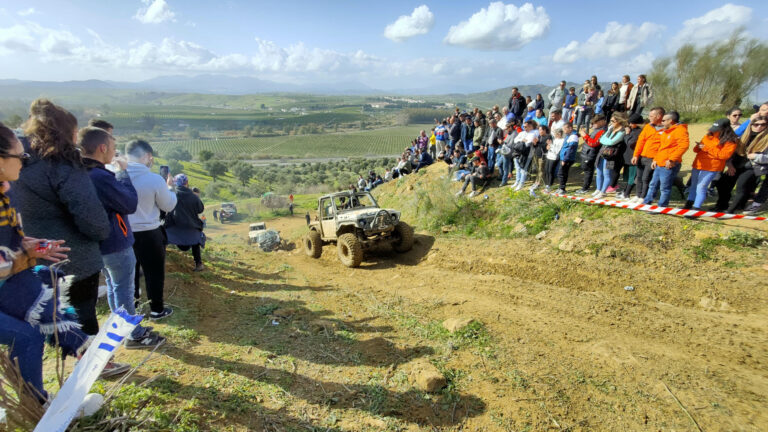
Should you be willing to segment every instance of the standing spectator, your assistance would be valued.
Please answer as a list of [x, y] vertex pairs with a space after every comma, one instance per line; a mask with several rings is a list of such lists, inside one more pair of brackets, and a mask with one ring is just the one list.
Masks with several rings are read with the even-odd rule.
[[460, 191], [455, 196], [462, 196], [468, 186], [470, 183], [472, 187], [472, 191], [469, 196], [471, 198], [477, 195], [487, 184], [492, 175], [488, 167], [476, 156], [471, 159], [472, 167], [472, 172], [465, 177], [464, 183]]
[[[635, 148], [643, 126], [643, 119], [641, 115], [637, 114], [631, 114], [628, 120], [630, 126], [625, 129], [623, 158], [625, 179], [627, 183], [625, 189], [617, 195], [617, 199], [629, 199], [636, 182], [637, 168], [632, 162]], [[618, 183], [618, 174], [615, 182]]]
[[533, 140], [531, 153], [533, 164], [536, 168], [536, 182], [532, 185], [531, 190], [534, 190], [540, 186], [544, 181], [544, 173], [546, 148], [552, 144], [552, 137], [549, 128], [545, 125], [538, 125], [538, 134]]
[[566, 81], [561, 81], [558, 87], [553, 88], [548, 95], [548, 97], [550, 104], [551, 110], [562, 109], [565, 101], [565, 97], [567, 92], [566, 87]]
[[581, 189], [575, 192], [581, 194], [587, 193], [590, 188], [594, 174], [595, 168], [595, 164], [600, 148], [600, 139], [605, 132], [605, 128], [606, 122], [604, 116], [596, 116], [593, 120], [593, 129], [591, 134], [584, 132], [581, 136], [584, 140], [582, 147], [581, 154], [583, 174], [583, 185]]
[[99, 242], [107, 239], [111, 228], [108, 218], [85, 168], [80, 154], [75, 145], [77, 137], [77, 121], [71, 113], [45, 99], [38, 99], [30, 106], [30, 118], [26, 124], [25, 132], [29, 138], [31, 158], [26, 163], [14, 188], [27, 233], [33, 237], [63, 239], [71, 249], [69, 256], [70, 262], [61, 269], [75, 278], [69, 289], [69, 302], [74, 307], [84, 334], [93, 335], [98, 333], [99, 327], [96, 312], [99, 279], [102, 263]]
[[601, 90], [601, 87], [598, 82], [596, 75], [592, 75], [589, 81], [589, 84], [597, 91]]
[[[48, 396], [43, 387], [43, 356], [45, 339], [55, 333], [64, 356], [78, 356], [87, 346], [88, 336], [80, 330], [75, 319], [59, 310], [59, 299], [53, 297], [49, 268], [35, 265], [38, 258], [54, 262], [67, 258], [68, 248], [63, 246], [64, 240], [50, 240], [28, 237], [23, 231], [16, 210], [7, 194], [9, 183], [17, 180], [23, 164], [29, 157], [19, 140], [9, 128], [0, 123], [0, 222], [0, 246], [5, 250], [0, 252], [5, 267], [0, 271], [0, 344], [8, 346], [10, 360], [18, 365], [21, 378], [36, 390], [40, 403], [46, 403]], [[35, 249], [41, 241], [49, 241], [53, 248], [41, 252]], [[58, 280], [63, 285], [62, 278]]]
[[576, 123], [575, 125], [577, 130], [580, 130], [582, 125], [586, 128], [586, 133], [590, 134], [590, 128], [591, 120], [594, 115], [594, 108], [597, 101], [597, 92], [592, 84], [585, 84], [582, 95], [580, 97], [580, 106], [576, 109], [578, 110]]
[[636, 181], [637, 183], [637, 196], [631, 202], [638, 203], [643, 201], [646, 195], [653, 173], [653, 160], [659, 148], [661, 135], [664, 128], [662, 120], [665, 113], [665, 109], [661, 107], [653, 107], [649, 113], [649, 123], [645, 125], [638, 137], [631, 163], [637, 167]]
[[595, 103], [594, 111], [595, 115], [602, 114], [605, 116], [608, 121], [610, 121], [610, 116], [604, 113], [604, 107], [606, 100], [603, 90], [597, 90], [597, 100]]
[[456, 147], [456, 146], [461, 140], [462, 123], [460, 115], [456, 115], [452, 117], [452, 122], [449, 129], [449, 134], [450, 142], [449, 144], [451, 153]]
[[[86, 127], [79, 132], [79, 146], [84, 152], [84, 162], [102, 204], [107, 213], [111, 228], [109, 237], [100, 243], [100, 250], [104, 267], [102, 271], [107, 285], [107, 301], [111, 311], [114, 312], [123, 307], [130, 316], [135, 314], [134, 303], [136, 260], [133, 250], [134, 237], [126, 215], [135, 212], [138, 202], [137, 194], [126, 171], [127, 165], [124, 159], [115, 158], [116, 148], [114, 138], [105, 130], [94, 127]], [[127, 339], [125, 346], [129, 349], [157, 346], [165, 342], [164, 338], [144, 327], [137, 325]], [[118, 170], [114, 173], [106, 168], [106, 164], [113, 164]]]
[[740, 125], [735, 131], [737, 135], [741, 137], [748, 129], [750, 125], [750, 123], [754, 120], [759, 116], [764, 117], [768, 117], [768, 101], [762, 104], [757, 108], [757, 112], [753, 113], [748, 120]]
[[554, 182], [557, 170], [559, 159], [559, 153], [564, 143], [564, 132], [561, 128], [554, 131], [554, 137], [551, 144], [547, 145], [546, 152], [545, 175], [545, 182], [546, 186], [545, 188], [546, 192], [550, 192], [551, 187]]
[[[138, 266], [143, 270], [147, 295], [150, 302], [150, 319], [156, 320], [168, 317], [173, 313], [173, 309], [164, 305], [164, 286], [166, 249], [167, 237], [161, 225], [160, 212], [170, 212], [175, 208], [177, 201], [176, 195], [172, 192], [173, 179], [170, 175], [165, 179], [150, 171], [154, 161], [153, 150], [148, 142], [141, 140], [133, 140], [127, 144], [126, 151], [128, 160], [127, 171], [138, 197], [137, 212], [127, 215], [135, 238], [133, 248]], [[135, 297], [139, 299], [140, 287], [140, 276], [137, 270], [135, 277]]]
[[179, 250], [186, 251], [191, 249], [195, 265], [193, 271], [198, 272], [204, 270], [201, 255], [201, 247], [204, 243], [203, 225], [198, 215], [204, 212], [204, 206], [200, 198], [193, 194], [188, 187], [188, 177], [181, 172], [174, 177], [176, 188], [177, 203], [173, 210], [167, 213], [165, 224], [169, 243], [177, 245]]
[[724, 168], [727, 160], [732, 156], [739, 143], [739, 139], [733, 130], [730, 119], [724, 118], [715, 122], [704, 137], [692, 148], [696, 155], [692, 165], [691, 184], [687, 200], [684, 209], [700, 210], [702, 205], [706, 198], [710, 183]]
[[538, 133], [537, 124], [532, 121], [524, 122], [524, 130], [516, 135], [514, 140], [515, 144], [513, 158], [516, 174], [516, 182], [509, 187], [517, 192], [522, 189], [527, 177], [527, 165], [534, 140], [538, 137]]
[[560, 185], [557, 191], [558, 194], [565, 194], [570, 168], [575, 161], [579, 143], [579, 135], [575, 132], [571, 123], [565, 123], [562, 130], [565, 138], [565, 140], [559, 154], [560, 164], [559, 175]]
[[637, 77], [637, 85], [633, 86], [629, 94], [627, 101], [627, 109], [633, 113], [641, 114], [645, 108], [651, 105], [653, 98], [653, 93], [650, 85], [646, 80], [646, 76], [642, 74]]
[[447, 121], [443, 120], [442, 122], [438, 123], [435, 128], [435, 132], [437, 145], [437, 153], [444, 152], [447, 145], [448, 138], [447, 133]]
[[500, 148], [501, 144], [503, 143], [504, 131], [497, 127], [497, 120], [494, 118], [489, 121], [489, 126], [486, 132], [485, 141], [487, 149], [486, 154], [487, 168], [491, 176], [493, 175], [496, 161], [496, 150]]
[[474, 128], [472, 118], [468, 115], [464, 117], [464, 122], [462, 123], [461, 136], [461, 141], [463, 144], [465, 152], [471, 152], [474, 148], [473, 144]]
[[436, 149], [437, 142], [435, 133], [435, 129], [434, 126], [431, 130], [431, 134], [429, 138], [429, 151], [430, 155], [434, 158], [436, 158], [437, 154], [437, 147]]
[[689, 137], [686, 124], [679, 124], [679, 114], [675, 111], [670, 111], [664, 115], [662, 122], [665, 128], [660, 137], [659, 149], [655, 156], [651, 167], [655, 169], [644, 202], [647, 206], [653, 202], [657, 190], [660, 190], [660, 197], [658, 203], [659, 207], [666, 207], [669, 203], [672, 187], [680, 168], [683, 155], [689, 147]]
[[510, 113], [508, 108], [503, 106], [502, 110], [502, 114], [501, 116], [497, 118], [497, 126], [503, 130], [506, 130], [506, 126], [510, 120], [514, 118], [514, 114]]
[[573, 123], [573, 116], [575, 107], [578, 106], [578, 99], [575, 91], [575, 87], [570, 87], [568, 93], [565, 98], [564, 106], [562, 112], [563, 119], [567, 123]]
[[622, 82], [619, 91], [619, 98], [618, 103], [616, 106], [616, 111], [623, 112], [627, 110], [628, 103], [629, 97], [634, 86], [628, 74], [622, 77]]
[[[479, 146], [483, 144], [487, 128], [486, 124], [484, 119], [479, 117], [475, 117], [474, 121], [473, 144], [473, 150], [476, 150]], [[466, 153], [469, 154], [469, 152]]]
[[602, 106], [602, 111], [606, 118], [609, 119], [612, 117], [613, 113], [617, 111], [617, 107], [619, 103], [620, 90], [619, 83], [613, 82], [609, 91], [605, 96], [605, 100]]
[[527, 104], [524, 97], [520, 94], [517, 87], [513, 87], [511, 95], [508, 102], [508, 108], [510, 112], [514, 114], [517, 119], [522, 118], [524, 113], [526, 109]]
[[364, 190], [367, 185], [367, 183], [363, 176], [361, 175], [359, 175], [359, 177], [357, 181], [357, 186], [358, 190]]
[[429, 142], [429, 138], [426, 134], [426, 130], [421, 130], [418, 139], [417, 137], [418, 143], [418, 147], [426, 151], [428, 147]]
[[533, 101], [535, 110], [540, 110], [543, 112], [545, 108], [544, 103], [543, 96], [539, 93], [537, 93], [535, 98]]
[[218, 221], [218, 210], [214, 209], [213, 212], [213, 217], [215, 221]]
[[[736, 178], [736, 194], [727, 211], [733, 213], [745, 208], [747, 201], [756, 188], [757, 180], [768, 172], [768, 138], [767, 117], [758, 116], [750, 119], [750, 132], [742, 135], [740, 144], [737, 150], [744, 160], [743, 165], [734, 173]], [[759, 211], [762, 204], [766, 202], [768, 188], [765, 181], [753, 204], [748, 210], [751, 213]]]
[[504, 139], [498, 155], [501, 181], [500, 185], [501, 187], [506, 186], [511, 173], [512, 157], [514, 143], [513, 141], [516, 135], [514, 128], [514, 122], [511, 122], [506, 125]]
[[627, 118], [624, 113], [617, 113], [611, 121], [611, 123], [607, 130], [599, 139], [600, 146], [596, 166], [597, 175], [596, 182], [596, 190], [593, 196], [596, 199], [602, 199], [604, 196], [610, 184], [617, 157], [622, 159], [623, 155], [619, 153], [619, 144], [623, 142]]
[[566, 122], [562, 117], [562, 109], [552, 109], [550, 113], [548, 125], [553, 132], [563, 128], [563, 127]]

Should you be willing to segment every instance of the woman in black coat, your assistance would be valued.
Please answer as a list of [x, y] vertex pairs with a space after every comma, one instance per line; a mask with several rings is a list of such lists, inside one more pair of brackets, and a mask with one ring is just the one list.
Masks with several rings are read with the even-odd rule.
[[199, 216], [204, 210], [204, 206], [200, 198], [188, 188], [188, 177], [184, 174], [177, 174], [174, 179], [177, 193], [177, 204], [173, 211], [166, 215], [165, 226], [169, 244], [175, 244], [181, 251], [186, 251], [191, 248], [195, 264], [194, 271], [200, 271], [204, 269], [201, 257], [201, 246], [204, 246], [205, 237], [203, 233], [203, 222]]

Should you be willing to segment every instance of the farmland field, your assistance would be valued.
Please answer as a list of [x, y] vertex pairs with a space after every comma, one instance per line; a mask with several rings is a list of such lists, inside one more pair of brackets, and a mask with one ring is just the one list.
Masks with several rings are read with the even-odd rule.
[[161, 153], [177, 146], [183, 147], [195, 155], [202, 150], [209, 150], [221, 157], [249, 156], [253, 158], [274, 157], [300, 157], [315, 158], [390, 155], [399, 154], [422, 129], [429, 130], [429, 125], [409, 125], [409, 126], [348, 133], [315, 135], [303, 135], [268, 137], [211, 139], [152, 142], [153, 146]]

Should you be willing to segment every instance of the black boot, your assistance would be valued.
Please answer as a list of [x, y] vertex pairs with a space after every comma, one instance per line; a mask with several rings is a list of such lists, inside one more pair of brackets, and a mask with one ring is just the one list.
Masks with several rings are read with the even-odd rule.
[[686, 202], [683, 208], [684, 209], [688, 210], [691, 209], [694, 203], [693, 201], [686, 201]]

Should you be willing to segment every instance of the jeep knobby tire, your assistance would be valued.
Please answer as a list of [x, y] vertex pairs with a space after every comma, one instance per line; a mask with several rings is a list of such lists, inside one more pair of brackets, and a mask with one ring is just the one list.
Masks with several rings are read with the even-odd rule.
[[304, 247], [305, 253], [309, 256], [313, 258], [319, 258], [322, 253], [322, 242], [321, 238], [320, 233], [312, 229], [305, 237], [304, 242]]
[[414, 243], [414, 229], [405, 222], [400, 221], [395, 225], [394, 232], [395, 239], [392, 245], [394, 250], [399, 253], [409, 252], [412, 248]]
[[346, 266], [352, 268], [357, 267], [361, 264], [363, 256], [362, 246], [353, 232], [340, 235], [337, 241], [337, 245], [339, 260]]

